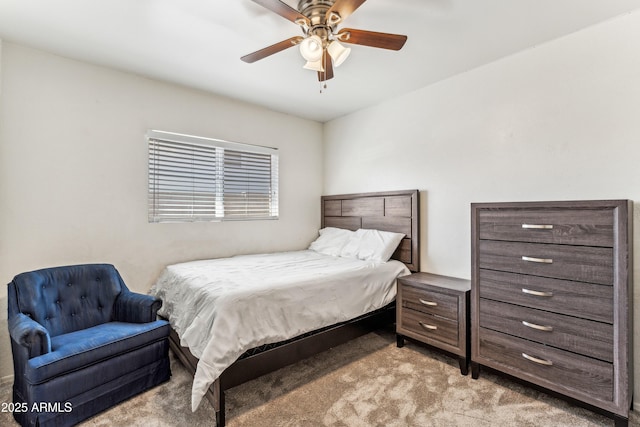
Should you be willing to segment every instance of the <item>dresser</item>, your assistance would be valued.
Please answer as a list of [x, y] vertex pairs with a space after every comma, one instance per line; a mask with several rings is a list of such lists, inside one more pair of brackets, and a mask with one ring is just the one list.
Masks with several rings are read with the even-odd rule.
[[468, 371], [470, 351], [469, 332], [469, 318], [470, 280], [420, 272], [398, 278], [398, 288], [396, 300], [396, 330], [398, 347], [404, 347], [405, 338], [410, 338], [448, 352], [458, 357], [460, 370], [462, 375], [467, 375]]
[[531, 383], [579, 402], [614, 418], [616, 426], [627, 425], [633, 390], [632, 323], [632, 237], [633, 203], [627, 200], [497, 203], [475, 203], [471, 204], [472, 258], [471, 314], [472, 331], [471, 360], [472, 377], [478, 379], [481, 366], [485, 366]]

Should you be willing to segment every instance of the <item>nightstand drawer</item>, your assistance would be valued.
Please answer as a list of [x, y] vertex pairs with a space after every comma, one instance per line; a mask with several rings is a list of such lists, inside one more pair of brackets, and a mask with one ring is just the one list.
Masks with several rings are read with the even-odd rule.
[[454, 346], [458, 346], [458, 322], [444, 318], [423, 313], [408, 309], [405, 309], [401, 318], [399, 327], [400, 329], [409, 331], [429, 339], [434, 339]]
[[489, 241], [480, 240], [479, 245], [479, 265], [480, 269], [486, 269], [533, 275], [609, 285], [613, 284], [613, 248], [570, 246], [515, 242]]
[[545, 384], [554, 389], [564, 389], [574, 394], [586, 395], [605, 401], [613, 401], [613, 364], [590, 358], [482, 328], [479, 328], [479, 355], [486, 360], [491, 360], [498, 363], [485, 363], [497, 369], [503, 369], [507, 372], [525, 379], [530, 379]]
[[552, 346], [575, 353], [595, 358], [609, 362], [613, 362], [613, 329], [612, 325], [533, 309], [484, 299], [481, 298], [479, 303], [480, 309], [480, 327], [506, 333], [543, 344]]
[[406, 308], [411, 309], [425, 313], [436, 315], [453, 320], [457, 320], [458, 316], [458, 297], [444, 294], [440, 292], [422, 289], [401, 283], [402, 289], [402, 306]]
[[613, 247], [613, 234], [614, 218], [612, 209], [484, 209], [479, 214], [479, 238], [491, 240], [523, 241], [528, 242]]
[[481, 269], [479, 273], [479, 298], [485, 298], [553, 312], [613, 324], [613, 286], [563, 280]]

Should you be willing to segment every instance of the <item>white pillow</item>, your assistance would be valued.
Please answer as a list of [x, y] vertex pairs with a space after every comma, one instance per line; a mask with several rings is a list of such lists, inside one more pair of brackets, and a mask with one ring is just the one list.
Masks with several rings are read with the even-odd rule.
[[319, 237], [309, 245], [309, 249], [324, 254], [334, 256], [340, 256], [342, 250], [354, 233], [354, 232], [350, 230], [331, 227], [326, 227], [319, 231]]
[[340, 256], [345, 257], [353, 257], [364, 260], [369, 260], [381, 262], [385, 262], [389, 260], [397, 248], [400, 242], [405, 236], [404, 234], [370, 229], [358, 229], [347, 243], [342, 249]]

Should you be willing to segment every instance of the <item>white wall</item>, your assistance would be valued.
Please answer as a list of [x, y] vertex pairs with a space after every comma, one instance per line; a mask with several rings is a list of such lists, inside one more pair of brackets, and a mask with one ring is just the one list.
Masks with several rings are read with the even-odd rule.
[[[322, 125], [231, 100], [60, 57], [15, 44], [4, 42], [0, 67], [0, 280], [7, 284], [17, 273], [50, 266], [96, 262], [114, 263], [132, 290], [146, 292], [165, 264], [194, 259], [302, 248], [316, 235], [320, 220]], [[270, 221], [175, 224], [148, 224], [147, 219], [147, 149], [144, 134], [150, 128], [280, 148], [280, 220]], [[12, 375], [11, 358], [5, 313], [0, 317], [0, 378]], [[0, 311], [6, 313], [7, 293], [4, 284], [0, 288]]]
[[[421, 265], [423, 270], [466, 278], [470, 277], [470, 202], [627, 198], [635, 200], [635, 282], [640, 285], [640, 221], [640, 14], [639, 10], [449, 79], [385, 103], [330, 122], [325, 125], [324, 189], [326, 193], [359, 192], [386, 189], [416, 188], [421, 190], [421, 232], [423, 240]], [[635, 341], [635, 394], [640, 396], [640, 340], [637, 326]], [[640, 309], [640, 286], [636, 286], [635, 319]]]

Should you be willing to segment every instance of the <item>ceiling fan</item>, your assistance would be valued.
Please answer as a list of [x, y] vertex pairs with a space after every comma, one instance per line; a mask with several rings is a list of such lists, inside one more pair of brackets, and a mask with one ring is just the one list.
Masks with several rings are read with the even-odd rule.
[[338, 30], [338, 26], [359, 7], [367, 0], [299, 0], [297, 10], [279, 0], [251, 0], [296, 24], [301, 27], [303, 35], [292, 37], [241, 57], [244, 62], [252, 63], [299, 44], [301, 54], [306, 61], [304, 68], [317, 71], [319, 81], [323, 82], [334, 77], [333, 68], [343, 63], [350, 53], [351, 48], [346, 48], [340, 43], [347, 43], [393, 50], [401, 50], [408, 36], [346, 28]]

